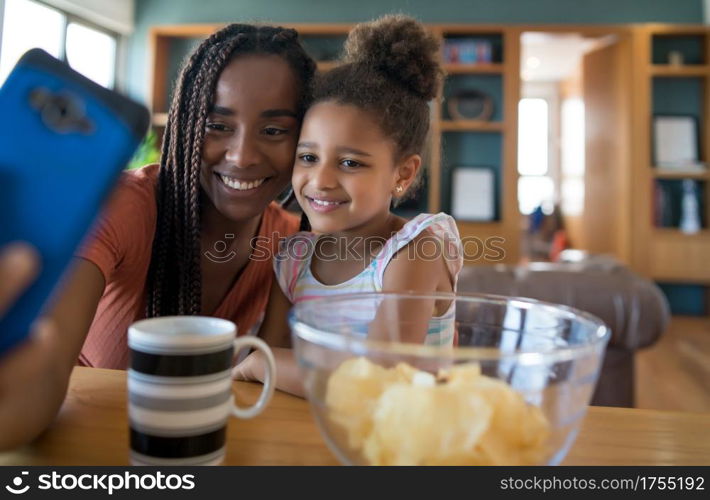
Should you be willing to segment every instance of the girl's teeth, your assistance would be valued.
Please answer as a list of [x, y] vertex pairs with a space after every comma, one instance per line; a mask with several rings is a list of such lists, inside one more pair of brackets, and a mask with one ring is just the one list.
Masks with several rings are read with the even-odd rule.
[[313, 199], [314, 202], [319, 205], [323, 206], [327, 206], [336, 205], [340, 203], [341, 202], [335, 202]]
[[263, 183], [265, 179], [261, 179], [254, 181], [248, 182], [244, 182], [228, 177], [220, 175], [220, 177], [224, 184], [233, 189], [240, 190], [246, 190], [253, 189], [257, 187]]

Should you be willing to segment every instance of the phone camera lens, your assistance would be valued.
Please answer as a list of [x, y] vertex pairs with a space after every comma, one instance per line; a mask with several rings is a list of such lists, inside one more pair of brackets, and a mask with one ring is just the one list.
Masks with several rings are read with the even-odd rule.
[[90, 133], [93, 129], [92, 123], [86, 118], [82, 104], [78, 99], [67, 93], [55, 93], [43, 88], [39, 88], [34, 90], [30, 93], [29, 100], [31, 105], [40, 112], [44, 123], [54, 131], [62, 133], [80, 132], [85, 133]]

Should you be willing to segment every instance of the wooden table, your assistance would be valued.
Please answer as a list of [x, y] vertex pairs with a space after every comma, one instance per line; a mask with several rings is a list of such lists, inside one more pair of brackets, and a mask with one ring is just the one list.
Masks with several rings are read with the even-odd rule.
[[[73, 373], [67, 399], [54, 425], [34, 443], [14, 451], [0, 454], [0, 465], [125, 465], [129, 464], [126, 398], [126, 372], [76, 367]], [[677, 413], [648, 410], [590, 407], [579, 435], [564, 464], [569, 465], [710, 465], [710, 414]], [[229, 425], [226, 465], [334, 465], [338, 463], [324, 444], [306, 401], [277, 391], [267, 410], [252, 420], [232, 420]], [[245, 401], [255, 401], [261, 385], [235, 382], [237, 394], [242, 394]]]

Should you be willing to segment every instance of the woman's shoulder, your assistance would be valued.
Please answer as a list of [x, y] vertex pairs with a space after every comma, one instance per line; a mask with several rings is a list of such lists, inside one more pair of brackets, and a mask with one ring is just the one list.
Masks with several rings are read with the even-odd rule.
[[124, 171], [121, 175], [101, 214], [101, 218], [116, 221], [127, 220], [131, 224], [135, 224], [134, 218], [154, 220], [157, 212], [156, 201], [156, 187], [159, 169], [159, 165], [150, 165], [137, 169]]
[[141, 187], [145, 188], [149, 187], [154, 188], [157, 184], [160, 168], [160, 164], [150, 164], [140, 168], [123, 171], [120, 181], [123, 184], [134, 187]]
[[108, 284], [114, 272], [123, 261], [130, 269], [149, 258], [156, 225], [157, 212], [155, 188], [159, 169], [159, 165], [150, 165], [139, 169], [123, 172], [107, 204], [101, 212], [90, 234], [77, 252], [78, 255], [96, 264], [101, 270]]
[[136, 205], [141, 209], [148, 208], [144, 205], [155, 207], [156, 193], [156, 188], [158, 180], [159, 168], [159, 164], [153, 164], [137, 169], [124, 171], [120, 177], [111, 199], [112, 206], [120, 206], [124, 208], [129, 208]]

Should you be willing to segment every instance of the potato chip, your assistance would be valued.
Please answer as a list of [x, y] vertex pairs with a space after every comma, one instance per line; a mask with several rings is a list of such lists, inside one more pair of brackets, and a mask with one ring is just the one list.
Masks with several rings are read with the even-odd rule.
[[364, 440], [371, 431], [371, 427], [373, 408], [381, 394], [389, 384], [403, 377], [394, 371], [386, 369], [370, 362], [363, 357], [344, 361], [329, 378], [326, 396], [326, 404], [330, 411], [330, 418], [336, 423], [342, 426], [347, 432], [350, 446], [355, 449], [361, 448]]
[[474, 447], [483, 432], [487, 429], [492, 412], [487, 402], [475, 394], [461, 392], [445, 385], [420, 386], [397, 383], [389, 387], [380, 397], [374, 410], [372, 431], [365, 443], [364, 455], [372, 465], [424, 465], [431, 462], [441, 461], [453, 454], [462, 454]]
[[389, 369], [374, 364], [363, 357], [344, 362], [329, 378], [326, 400], [331, 420], [342, 428], [348, 436], [348, 445], [373, 465], [526, 465], [543, 463], [546, 456], [546, 443], [549, 436], [549, 424], [540, 409], [529, 404], [504, 381], [482, 375], [478, 363], [457, 365], [434, 376], [404, 363]]

